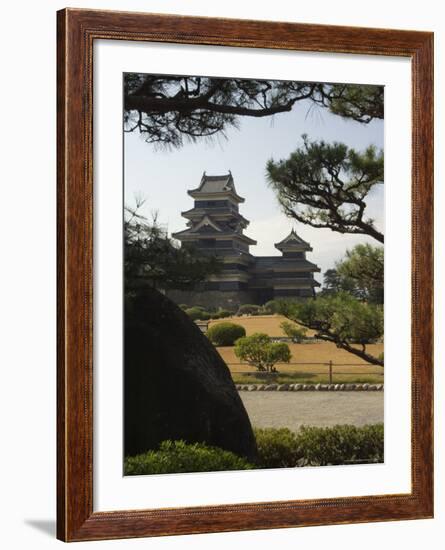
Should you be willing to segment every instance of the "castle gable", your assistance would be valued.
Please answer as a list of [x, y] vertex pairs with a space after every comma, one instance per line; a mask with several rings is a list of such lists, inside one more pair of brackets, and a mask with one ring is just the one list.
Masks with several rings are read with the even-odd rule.
[[202, 219], [193, 229], [194, 232], [202, 230], [201, 232], [206, 231], [215, 232], [221, 232], [222, 230], [223, 229], [208, 216], [204, 216]]

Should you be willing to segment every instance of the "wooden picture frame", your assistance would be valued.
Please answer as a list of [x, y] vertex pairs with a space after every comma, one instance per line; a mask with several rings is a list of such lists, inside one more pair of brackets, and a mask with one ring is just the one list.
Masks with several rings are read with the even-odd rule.
[[[58, 101], [58, 166], [58, 401], [57, 538], [66, 541], [73, 541], [292, 527], [301, 526], [425, 518], [433, 517], [433, 366], [433, 284], [433, 33], [423, 32], [316, 25], [70, 9], [58, 11]], [[93, 203], [93, 172], [92, 139], [93, 117], [93, 43], [97, 39], [229, 46], [406, 57], [412, 62], [412, 400], [412, 489], [410, 493], [398, 494], [178, 508], [93, 512]]]

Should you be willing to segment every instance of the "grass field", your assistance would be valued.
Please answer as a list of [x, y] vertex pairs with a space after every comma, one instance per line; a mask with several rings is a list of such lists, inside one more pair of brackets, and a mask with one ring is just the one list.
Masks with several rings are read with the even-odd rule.
[[[262, 332], [274, 337], [285, 336], [285, 335], [279, 325], [284, 321], [289, 321], [283, 315], [265, 315], [263, 316], [250, 316], [232, 317], [221, 320], [213, 320], [209, 322], [209, 327], [215, 324], [220, 323], [223, 321], [227, 321], [241, 325], [245, 328], [247, 336], [257, 332]], [[308, 330], [307, 332], [307, 336], [313, 336], [315, 331]]]
[[[255, 375], [254, 371], [250, 374], [231, 371], [233, 381], [237, 384], [265, 384], [269, 383], [286, 384], [293, 384], [297, 383], [304, 384], [327, 384], [330, 382], [328, 373], [321, 373], [307, 372], [295, 369], [293, 372], [282, 372], [281, 369], [278, 375], [272, 378], [264, 378]], [[383, 374], [368, 374], [364, 373], [348, 374], [336, 374], [334, 370], [332, 383], [337, 384], [362, 384], [366, 383], [371, 384], [382, 384], [384, 380]]]
[[[383, 368], [378, 366], [370, 365], [363, 360], [343, 350], [328, 342], [314, 343], [289, 344], [292, 355], [291, 361], [299, 364], [276, 364], [279, 375], [273, 379], [278, 383], [328, 383], [329, 361], [333, 361], [333, 383], [383, 383]], [[242, 325], [246, 330], [247, 335], [257, 332], [263, 332], [271, 336], [284, 336], [279, 324], [286, 318], [278, 315], [268, 316], [238, 317], [223, 319]], [[256, 369], [246, 364], [240, 364], [239, 360], [235, 355], [233, 347], [218, 347], [218, 351], [229, 367], [235, 382], [240, 384], [257, 383], [265, 383], [264, 377], [257, 375]], [[383, 344], [372, 344], [366, 347], [370, 353], [377, 356], [383, 352]], [[216, 323], [222, 321], [212, 321], [209, 326]], [[314, 332], [308, 331], [307, 335], [311, 336]]]

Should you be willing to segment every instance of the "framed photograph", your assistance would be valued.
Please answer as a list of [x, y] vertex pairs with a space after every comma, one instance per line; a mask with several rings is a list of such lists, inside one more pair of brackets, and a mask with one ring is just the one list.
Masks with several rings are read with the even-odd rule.
[[423, 32], [69, 9], [58, 13], [58, 539], [74, 541], [426, 518], [433, 517], [433, 353], [432, 283], [433, 201], [433, 33]]

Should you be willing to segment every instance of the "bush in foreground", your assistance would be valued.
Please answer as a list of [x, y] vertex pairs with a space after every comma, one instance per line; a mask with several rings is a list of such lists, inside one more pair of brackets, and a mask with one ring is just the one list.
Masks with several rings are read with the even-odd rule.
[[287, 428], [273, 429], [275, 428], [256, 429], [255, 434], [259, 457], [259, 468], [266, 468], [293, 467], [307, 465], [315, 466], [334, 465], [357, 463], [374, 463], [383, 462], [384, 456], [384, 431], [383, 424], [377, 424], [360, 427], [349, 425], [339, 425], [325, 428], [304, 426], [295, 434]]
[[240, 325], [234, 323], [226, 322], [215, 324], [210, 327], [207, 332], [207, 336], [214, 345], [219, 346], [230, 346], [234, 345], [235, 341], [242, 337], [246, 335], [245, 329]]
[[296, 434], [287, 428], [267, 428], [263, 429], [255, 429], [254, 432], [257, 445], [260, 464], [260, 468], [270, 468], [293, 467], [297, 464], [297, 461], [301, 458], [299, 453]]
[[310, 466], [317, 466], [383, 462], [384, 456], [383, 423], [359, 427], [348, 425], [340, 425], [324, 428], [305, 426], [295, 433], [287, 428], [254, 429], [259, 459], [255, 465], [229, 451], [199, 443], [188, 444], [183, 441], [163, 441], [158, 450], [152, 450], [140, 455], [126, 458], [124, 464], [124, 475], [140, 475], [197, 472], [239, 470]]
[[154, 450], [135, 456], [125, 458], [124, 467], [124, 475], [140, 475], [197, 472], [239, 470], [251, 469], [255, 466], [250, 464], [244, 459], [229, 451], [199, 443], [188, 444], [183, 441], [168, 441], [161, 442], [159, 450]]
[[370, 463], [382, 462], [384, 455], [384, 431], [383, 424], [376, 424], [360, 427], [349, 425], [338, 425], [331, 428], [309, 427], [302, 427], [297, 435], [299, 453], [308, 465], [334, 465], [365, 462]]

